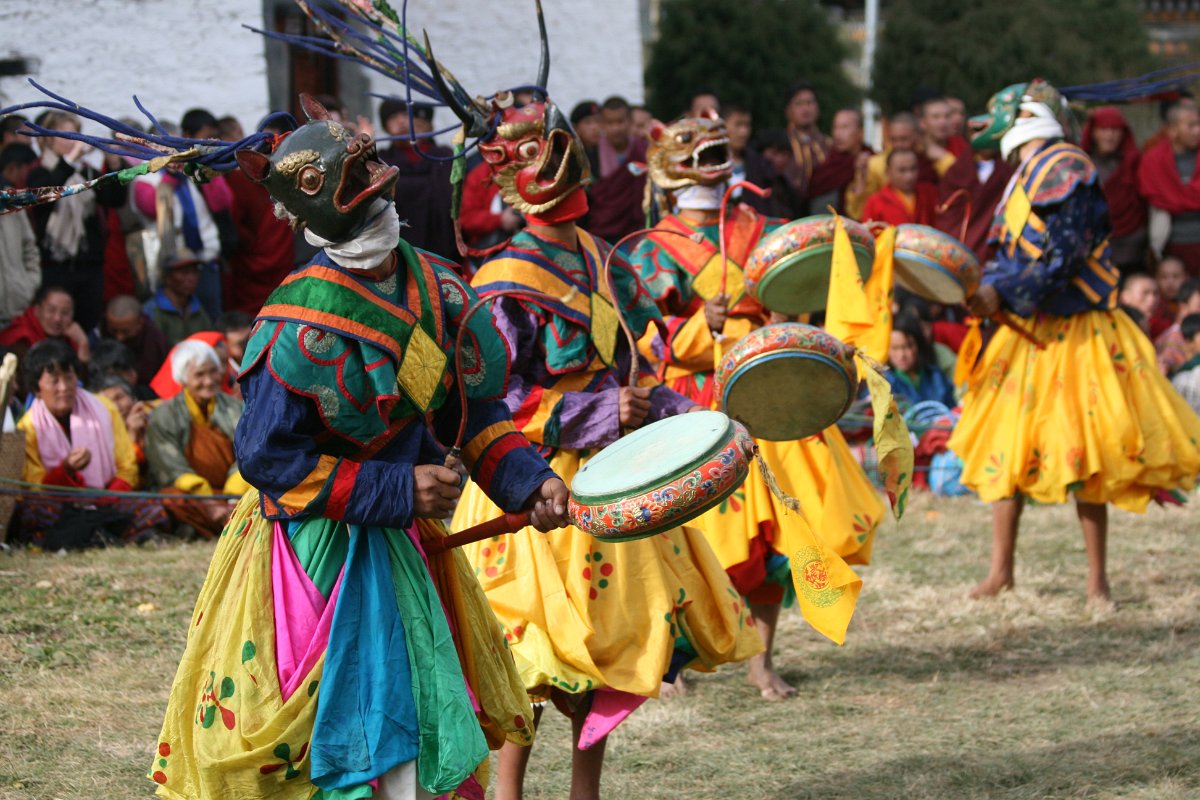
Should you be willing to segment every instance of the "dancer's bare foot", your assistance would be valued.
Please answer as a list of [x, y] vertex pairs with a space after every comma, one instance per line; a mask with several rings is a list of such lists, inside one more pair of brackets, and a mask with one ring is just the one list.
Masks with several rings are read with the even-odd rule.
[[1106, 581], [1095, 585], [1089, 584], [1087, 594], [1087, 609], [1094, 614], [1106, 614], [1114, 612], [1117, 607], [1111, 598], [1110, 589]]
[[763, 656], [758, 656], [751, 659], [748, 674], [748, 682], [758, 687], [763, 698], [769, 701], [779, 701], [797, 694], [797, 689], [789, 684], [768, 664]]
[[995, 596], [1005, 591], [1011, 590], [1015, 584], [1011, 575], [990, 575], [970, 591], [969, 598], [976, 599]]
[[681, 672], [677, 676], [674, 682], [661, 682], [659, 698], [665, 700], [686, 696], [689, 690]]

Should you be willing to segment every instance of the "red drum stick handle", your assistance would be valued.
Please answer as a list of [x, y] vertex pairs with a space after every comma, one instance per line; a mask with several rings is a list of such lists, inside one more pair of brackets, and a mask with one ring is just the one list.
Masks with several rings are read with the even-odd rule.
[[519, 513], [507, 513], [457, 533], [438, 539], [430, 540], [422, 543], [426, 553], [432, 555], [498, 535], [515, 532], [530, 524], [530, 512]]

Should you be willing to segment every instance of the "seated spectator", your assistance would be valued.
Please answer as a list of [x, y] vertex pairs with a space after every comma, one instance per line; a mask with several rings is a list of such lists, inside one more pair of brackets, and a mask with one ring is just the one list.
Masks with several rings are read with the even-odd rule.
[[1172, 377], [1172, 384], [1196, 412], [1200, 414], [1200, 313], [1193, 313], [1185, 317], [1181, 323], [1181, 332], [1189, 357]]
[[62, 287], [51, 285], [41, 287], [35, 295], [32, 305], [0, 332], [0, 345], [22, 358], [33, 346], [47, 339], [58, 339], [69, 345], [83, 366], [90, 362], [90, 346], [81, 326], [74, 319], [74, 302], [70, 294]]
[[916, 117], [908, 112], [899, 112], [887, 120], [886, 127], [885, 148], [882, 152], [869, 154], [866, 158], [857, 163], [855, 179], [847, 194], [847, 213], [855, 219], [862, 219], [866, 200], [886, 185], [887, 159], [893, 150], [915, 150], [919, 141]]
[[914, 315], [902, 314], [895, 319], [889, 351], [889, 364], [891, 368], [886, 374], [889, 383], [898, 399], [910, 406], [923, 401], [938, 401], [950, 409], [957, 404], [953, 385], [938, 367], [929, 342], [918, 319]]
[[163, 333], [168, 346], [173, 346], [193, 334], [213, 329], [212, 319], [196, 297], [196, 292], [200, 282], [202, 262], [186, 248], [180, 248], [172, 259], [164, 266], [163, 283], [154, 296], [144, 304], [143, 311]]
[[90, 383], [94, 384], [104, 376], [116, 376], [131, 386], [137, 400], [148, 401], [158, 399], [148, 385], [138, 383], [137, 367], [134, 355], [131, 350], [119, 341], [102, 339], [94, 347], [89, 368]]
[[1152, 208], [1169, 215], [1170, 224], [1165, 236], [1155, 233], [1155, 223], [1151, 220], [1151, 245], [1155, 252], [1176, 256], [1182, 260], [1191, 276], [1200, 277], [1200, 172], [1197, 168], [1197, 153], [1200, 146], [1200, 113], [1195, 106], [1180, 103], [1171, 107], [1167, 116], [1168, 134], [1166, 139], [1146, 149], [1142, 155], [1137, 178], [1138, 190]]
[[[128, 493], [138, 486], [138, 471], [133, 446], [124, 422], [116, 407], [108, 400], [79, 389], [76, 354], [62, 341], [50, 339], [31, 347], [23, 365], [27, 385], [34, 387], [34, 401], [17, 426], [26, 436], [26, 455], [23, 478], [26, 482], [51, 486], [86, 488]], [[84, 546], [91, 540], [94, 527], [107, 528], [127, 541], [141, 541], [166, 524], [166, 517], [161, 505], [150, 501], [122, 501], [119, 505], [91, 508], [63, 503], [60, 499], [32, 499], [25, 501], [22, 519], [23, 530], [36, 541], [50, 547]], [[73, 540], [82, 529], [82, 542]]]
[[881, 190], [867, 199], [863, 213], [863, 221], [881, 221], [893, 226], [912, 222], [931, 226], [935, 221], [938, 201], [936, 186], [918, 181], [918, 157], [914, 151], [895, 149], [886, 157], [887, 183]]
[[[30, 304], [42, 279], [40, 250], [28, 213], [15, 213], [0, 216], [0, 326], [7, 325]], [[39, 164], [36, 153], [27, 145], [15, 143], [0, 148], [0, 190], [26, 187], [29, 173]]]
[[228, 357], [228, 366], [235, 374], [240, 373], [242, 360], [252, 331], [253, 319], [250, 315], [243, 312], [231, 311], [223, 314], [217, 321], [217, 328], [224, 338]]
[[150, 408], [146, 402], [137, 399], [134, 387], [118, 375], [111, 373], [106, 373], [99, 376], [94, 376], [90, 384], [93, 394], [107, 399], [115, 406], [123, 419], [134, 449], [135, 457], [139, 466], [140, 484], [144, 485], [146, 476], [145, 471], [146, 462], [144, 448], [146, 430]]
[[166, 359], [169, 349], [166, 338], [155, 322], [145, 314], [142, 307], [134, 297], [129, 295], [121, 295], [113, 298], [107, 305], [104, 318], [98, 330], [100, 338], [114, 340], [123, 344], [133, 353], [136, 369], [135, 379], [130, 382], [136, 386], [147, 386]]
[[1118, 301], [1121, 306], [1137, 310], [1142, 320], [1139, 324], [1149, 333], [1149, 321], [1156, 312], [1159, 302], [1159, 294], [1158, 285], [1154, 278], [1144, 272], [1136, 272], [1123, 276]]
[[[241, 494], [248, 488], [237, 469], [233, 446], [234, 431], [243, 410], [240, 402], [220, 392], [224, 364], [215, 350], [205, 343], [193, 340], [183, 343], [172, 352], [171, 365], [175, 379], [184, 388], [179, 395], [155, 409], [149, 420], [146, 448], [152, 483], [165, 493], [199, 496], [218, 494]], [[206, 539], [219, 535], [231, 508], [225, 500], [204, 501], [168, 502], [166, 508], [187, 534], [187, 526]]]
[[1156, 339], [1168, 328], [1177, 321], [1178, 301], [1178, 294], [1183, 284], [1188, 278], [1183, 262], [1176, 258], [1168, 256], [1160, 261], [1155, 271], [1155, 279], [1158, 290], [1158, 303], [1150, 320], [1151, 339]]
[[[160, 399], [167, 400], [176, 397], [183, 388], [174, 377], [173, 358], [175, 353], [184, 342], [174, 348], [152, 381], [150, 387]], [[207, 345], [216, 351], [223, 364], [229, 364], [229, 353], [224, 335], [216, 331], [204, 331], [188, 337], [185, 342], [198, 341]], [[220, 389], [223, 393], [240, 397], [240, 388], [237, 382], [238, 371], [226, 366]]]
[[1183, 283], [1176, 295], [1176, 321], [1154, 340], [1159, 368], [1164, 374], [1169, 376], [1176, 372], [1190, 356], [1182, 332], [1182, 320], [1193, 314], [1200, 314], [1200, 279], [1189, 279]]

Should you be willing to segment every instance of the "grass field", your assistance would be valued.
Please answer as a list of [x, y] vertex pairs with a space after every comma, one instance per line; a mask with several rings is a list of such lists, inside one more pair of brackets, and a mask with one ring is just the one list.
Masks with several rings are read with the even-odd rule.
[[[967, 601], [966, 592], [986, 571], [988, 511], [974, 501], [917, 498], [900, 527], [887, 524], [878, 536], [873, 566], [858, 570], [866, 582], [845, 648], [838, 648], [809, 630], [796, 611], [784, 614], [777, 662], [800, 691], [795, 699], [775, 704], [762, 702], [738, 665], [693, 678], [686, 698], [647, 703], [611, 736], [604, 786], [611, 798], [1125, 798], [1200, 799], [1200, 509], [1152, 509], [1144, 516], [1113, 512], [1109, 564], [1118, 611], [1095, 617], [1085, 609], [1083, 549], [1071, 507], [1030, 508], [1018, 554], [1017, 589], [993, 601]], [[0, 798], [137, 798], [151, 795], [145, 773], [194, 599], [213, 546], [192, 544], [64, 555], [18, 552], [0, 558]], [[531, 764], [527, 798], [565, 798], [569, 769], [568, 726], [548, 711]]]

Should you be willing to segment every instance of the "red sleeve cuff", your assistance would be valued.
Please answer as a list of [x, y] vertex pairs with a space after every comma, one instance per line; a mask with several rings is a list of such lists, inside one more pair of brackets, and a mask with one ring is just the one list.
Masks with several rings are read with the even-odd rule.
[[75, 487], [83, 487], [84, 483], [78, 475], [72, 476], [63, 465], [47, 470], [43, 478], [42, 483], [46, 485], [66, 486]]

